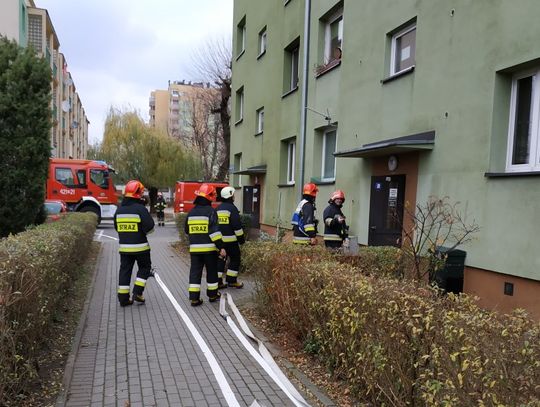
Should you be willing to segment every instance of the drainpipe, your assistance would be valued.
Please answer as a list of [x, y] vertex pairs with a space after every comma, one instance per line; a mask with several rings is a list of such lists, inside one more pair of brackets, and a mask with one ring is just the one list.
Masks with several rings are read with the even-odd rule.
[[305, 154], [306, 138], [307, 116], [308, 88], [309, 66], [310, 27], [311, 0], [305, 0], [304, 34], [303, 39], [303, 77], [301, 95], [302, 99], [301, 104], [300, 133], [300, 149], [299, 153], [300, 163], [300, 174], [298, 186], [298, 200], [300, 200], [302, 196], [302, 190], [305, 179]]

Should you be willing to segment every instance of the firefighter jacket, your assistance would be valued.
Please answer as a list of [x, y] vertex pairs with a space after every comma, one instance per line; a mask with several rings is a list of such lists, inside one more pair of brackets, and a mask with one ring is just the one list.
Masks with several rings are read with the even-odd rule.
[[166, 207], [167, 206], [165, 201], [162, 199], [158, 199], [154, 207], [156, 211], [160, 212], [164, 211], [164, 210]]
[[215, 209], [211, 206], [210, 201], [203, 198], [197, 198], [195, 201], [196, 206], [188, 212], [184, 228], [186, 233], [189, 237], [189, 247], [190, 253], [206, 253], [220, 250], [223, 246], [222, 234], [219, 229], [217, 215]]
[[341, 207], [337, 205], [332, 201], [325, 209], [323, 213], [324, 227], [324, 241], [342, 241], [348, 237], [348, 227], [344, 219], [342, 224], [338, 220], [339, 217], [345, 218], [342, 212]]
[[315, 218], [315, 214], [316, 208], [314, 202], [311, 200], [304, 198], [298, 205], [293, 215], [291, 223], [293, 226], [293, 243], [302, 244], [309, 244], [311, 238], [315, 238], [317, 233], [317, 221]]
[[241, 223], [238, 209], [230, 200], [226, 200], [216, 208], [218, 218], [219, 228], [222, 234], [222, 239], [224, 243], [238, 242], [240, 244], [244, 244], [245, 238]]
[[114, 225], [119, 237], [119, 252], [127, 254], [133, 253], [135, 254], [151, 250], [146, 236], [154, 230], [154, 220], [140, 200], [131, 198], [124, 198], [121, 205], [117, 210], [114, 217]]

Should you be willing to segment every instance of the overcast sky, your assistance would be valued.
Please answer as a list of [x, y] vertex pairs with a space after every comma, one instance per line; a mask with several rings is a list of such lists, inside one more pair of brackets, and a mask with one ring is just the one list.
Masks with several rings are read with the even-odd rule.
[[63, 0], [34, 0], [37, 7], [47, 9], [60, 42], [60, 50], [65, 56], [76, 87], [90, 123], [89, 132], [89, 142], [101, 141], [102, 137], [104, 120], [110, 106], [137, 109], [144, 119], [148, 120], [148, 102], [151, 91], [155, 89], [167, 89], [168, 80], [198, 80], [190, 71], [190, 62], [194, 48], [203, 46], [208, 39], [231, 38], [232, 26], [233, 0], [93, 0], [85, 1]]

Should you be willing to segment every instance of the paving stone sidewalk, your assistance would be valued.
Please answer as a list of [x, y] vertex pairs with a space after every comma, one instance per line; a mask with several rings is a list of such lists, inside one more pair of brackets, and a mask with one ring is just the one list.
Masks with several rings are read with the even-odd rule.
[[[227, 405], [212, 371], [202, 352], [173, 306], [155, 280], [149, 279], [145, 292], [146, 304], [120, 308], [116, 296], [119, 262], [115, 230], [111, 223], [99, 226], [96, 236], [102, 244], [93, 285], [85, 313], [82, 319], [73, 350], [68, 361], [65, 380], [66, 390], [58, 399], [57, 406], [157, 406], [210, 407]], [[164, 282], [195, 325], [218, 360], [240, 405], [250, 406], [255, 399], [263, 406], [289, 406], [294, 405], [241, 345], [219, 313], [219, 303], [209, 303], [202, 288], [204, 304], [196, 308], [190, 307], [187, 295], [189, 265], [187, 259], [175, 253], [169, 244], [177, 238], [176, 228], [171, 221], [166, 226], [159, 228], [150, 237], [153, 264]], [[252, 287], [248, 284], [244, 290], [231, 290], [236, 301], [252, 294]]]

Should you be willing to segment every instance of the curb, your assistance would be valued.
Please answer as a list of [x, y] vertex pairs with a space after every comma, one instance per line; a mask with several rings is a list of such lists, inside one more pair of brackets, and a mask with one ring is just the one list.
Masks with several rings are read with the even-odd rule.
[[[64, 368], [64, 375], [61, 390], [57, 397], [55, 404], [56, 407], [65, 407], [67, 400], [67, 389], [69, 389], [73, 375], [75, 360], [76, 356], [81, 344], [83, 332], [87, 321], [89, 308], [98, 271], [98, 262], [96, 261], [91, 282], [89, 286], [79, 322], [73, 341], [71, 349]], [[97, 255], [97, 259], [101, 255], [102, 249], [102, 245], [101, 242]]]

